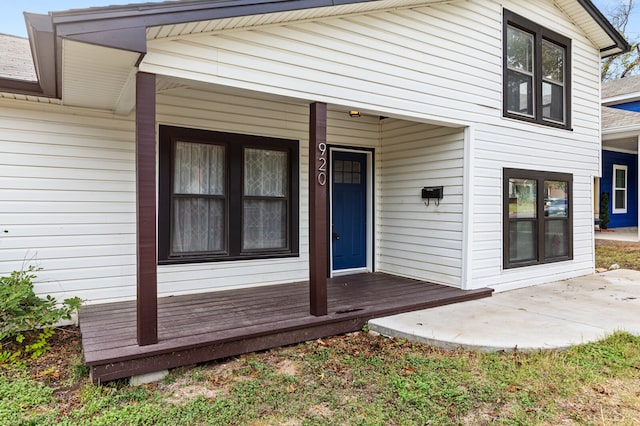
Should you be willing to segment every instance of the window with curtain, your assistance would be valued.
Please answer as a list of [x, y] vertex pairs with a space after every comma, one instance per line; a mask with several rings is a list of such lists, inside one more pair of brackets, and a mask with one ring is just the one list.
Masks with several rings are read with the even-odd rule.
[[160, 126], [159, 212], [158, 216], [159, 262], [163, 263], [291, 256], [298, 254], [298, 141], [166, 126]]
[[510, 11], [504, 9], [503, 84], [504, 99], [503, 116], [558, 127], [570, 129], [570, 80], [571, 40]]
[[504, 234], [504, 267], [509, 268], [572, 259], [572, 175], [568, 174], [515, 169], [503, 169]]

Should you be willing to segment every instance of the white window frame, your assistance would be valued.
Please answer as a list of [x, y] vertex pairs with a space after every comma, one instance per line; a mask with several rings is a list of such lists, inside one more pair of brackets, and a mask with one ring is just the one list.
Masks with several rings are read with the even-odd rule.
[[[628, 198], [628, 165], [621, 165], [613, 164], [612, 189], [612, 214], [627, 214]], [[617, 187], [616, 185], [617, 181], [616, 176], [618, 170], [624, 171], [625, 177], [624, 187]], [[624, 190], [624, 208], [616, 208], [617, 202], [617, 194], [619, 190]]]

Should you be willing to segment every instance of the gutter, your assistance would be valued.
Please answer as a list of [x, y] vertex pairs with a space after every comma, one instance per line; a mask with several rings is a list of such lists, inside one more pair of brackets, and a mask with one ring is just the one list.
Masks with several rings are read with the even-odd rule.
[[614, 55], [626, 52], [630, 50], [630, 46], [622, 34], [618, 31], [592, 2], [591, 0], [577, 0], [579, 4], [583, 7], [600, 27], [604, 30], [614, 43], [613, 45], [600, 49], [603, 58]]

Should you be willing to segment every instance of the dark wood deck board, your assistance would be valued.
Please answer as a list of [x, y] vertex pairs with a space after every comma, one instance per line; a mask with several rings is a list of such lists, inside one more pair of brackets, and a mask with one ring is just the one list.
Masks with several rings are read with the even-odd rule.
[[122, 302], [84, 307], [79, 314], [85, 361], [91, 368], [94, 381], [112, 379], [195, 362], [199, 362], [242, 353], [233, 351], [262, 349], [319, 337], [326, 333], [334, 334], [356, 330], [372, 318], [490, 296], [490, 288], [468, 291], [380, 273], [352, 275], [330, 279], [328, 283], [329, 315], [316, 317], [309, 314], [309, 283], [296, 283], [162, 298], [158, 299], [158, 344], [139, 347], [136, 341], [136, 322], [135, 302]]

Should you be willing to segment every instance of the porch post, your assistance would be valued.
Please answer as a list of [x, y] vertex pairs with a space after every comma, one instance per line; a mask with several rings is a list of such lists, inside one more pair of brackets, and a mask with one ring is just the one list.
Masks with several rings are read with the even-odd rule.
[[157, 281], [156, 258], [156, 175], [155, 128], [156, 98], [155, 100], [156, 80], [155, 74], [138, 72], [136, 78], [136, 181], [137, 247], [136, 251], [137, 277], [137, 340], [139, 346], [154, 344], [158, 342], [157, 331]]
[[310, 105], [309, 164], [309, 228], [310, 304], [310, 313], [315, 316], [327, 315], [328, 311], [327, 294], [327, 206], [328, 166], [328, 149], [326, 145], [327, 107], [325, 103], [314, 103]]

